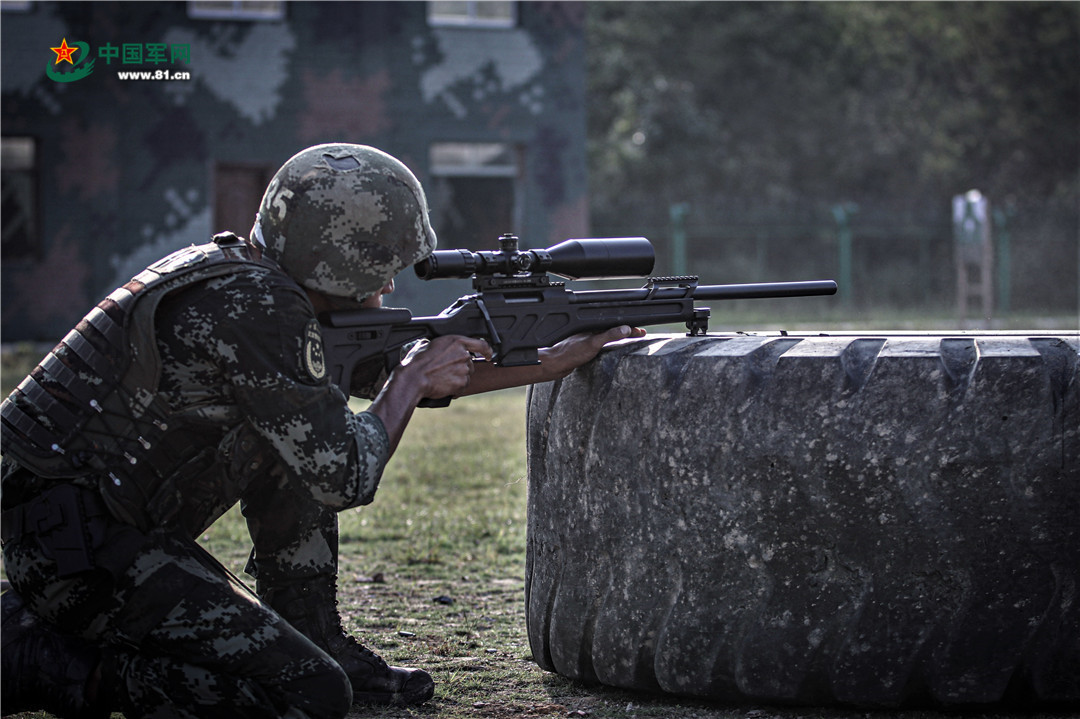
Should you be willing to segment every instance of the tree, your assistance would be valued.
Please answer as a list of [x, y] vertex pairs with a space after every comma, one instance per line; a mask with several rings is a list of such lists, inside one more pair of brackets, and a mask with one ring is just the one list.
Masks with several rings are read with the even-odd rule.
[[791, 3], [636, 2], [590, 4], [590, 158], [594, 218], [623, 217], [646, 206], [665, 213], [668, 203], [693, 198], [706, 205], [710, 196], [769, 198], [773, 200], [888, 202], [903, 207], [938, 201], [975, 186], [993, 196], [1076, 205], [1080, 164], [1080, 5], [1073, 3]]

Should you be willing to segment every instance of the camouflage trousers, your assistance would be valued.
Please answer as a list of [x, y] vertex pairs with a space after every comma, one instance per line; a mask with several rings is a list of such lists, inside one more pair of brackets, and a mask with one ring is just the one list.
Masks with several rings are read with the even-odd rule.
[[280, 585], [322, 579], [332, 583], [337, 578], [339, 541], [337, 512], [313, 501], [309, 494], [297, 490], [289, 484], [279, 484], [265, 480], [246, 492], [241, 502], [242, 513], [246, 520], [253, 547], [245, 572], [258, 580], [260, 586]]
[[[114, 707], [129, 717], [312, 717], [345, 717], [352, 699], [350, 681], [338, 664], [253, 595], [243, 584], [193, 540], [178, 533], [160, 530], [143, 533], [110, 517], [96, 531], [94, 569], [61, 578], [47, 548], [31, 533], [4, 543], [4, 563], [11, 583], [29, 608], [62, 631], [98, 645], [106, 658], [102, 682], [114, 695]], [[326, 524], [325, 515], [315, 524]]]

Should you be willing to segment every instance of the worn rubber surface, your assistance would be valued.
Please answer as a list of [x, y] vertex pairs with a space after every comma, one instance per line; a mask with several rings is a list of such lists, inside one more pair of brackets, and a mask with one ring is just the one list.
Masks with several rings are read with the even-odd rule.
[[528, 633], [534, 657], [543, 668], [583, 681], [726, 700], [869, 706], [1014, 703], [1080, 708], [1080, 389], [1077, 334], [890, 334], [660, 336], [620, 344], [563, 381], [534, 387], [529, 398], [529, 481], [526, 591]]

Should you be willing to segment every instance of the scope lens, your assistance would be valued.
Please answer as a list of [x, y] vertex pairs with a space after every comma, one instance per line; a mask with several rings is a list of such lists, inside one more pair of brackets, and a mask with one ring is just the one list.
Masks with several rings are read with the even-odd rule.
[[594, 278], [619, 278], [647, 276], [652, 272], [655, 260], [654, 250], [649, 240], [643, 237], [591, 239], [570, 239], [547, 249], [552, 262], [547, 269], [551, 272], [571, 279]]

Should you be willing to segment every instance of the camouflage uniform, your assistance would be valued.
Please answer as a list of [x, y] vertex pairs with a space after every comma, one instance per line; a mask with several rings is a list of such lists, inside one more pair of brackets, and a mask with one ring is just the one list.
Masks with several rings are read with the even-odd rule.
[[[38, 471], [32, 456], [22, 463], [11, 457], [25, 441], [6, 424], [2, 495], [6, 521], [22, 507], [36, 507], [31, 530], [6, 532], [3, 552], [9, 579], [29, 608], [58, 628], [104, 647], [104, 683], [115, 688], [117, 704], [129, 716], [344, 716], [352, 700], [349, 680], [337, 663], [272, 611], [193, 541], [239, 499], [254, 541], [254, 561], [262, 577], [305, 577], [336, 573], [336, 511], [371, 502], [390, 450], [385, 430], [375, 414], [350, 412], [345, 396], [326, 378], [315, 312], [300, 286], [270, 262], [237, 261], [209, 277], [191, 268], [217, 249], [210, 245], [186, 251], [157, 265], [158, 275], [178, 277], [137, 295], [136, 307], [154, 297], [152, 348], [136, 334], [147, 330], [135, 323], [130, 345], [136, 353], [158, 352], [158, 385], [126, 389], [145, 406], [157, 406], [158, 435], [147, 425], [143, 462], [88, 464], [86, 472]], [[84, 529], [89, 567], [41, 524], [42, 507], [76, 507]], [[5, 421], [12, 406], [34, 410], [17, 389], [5, 404]], [[53, 354], [77, 367], [71, 342], [64, 341]], [[40, 386], [63, 385], [40, 366], [32, 375]], [[89, 366], [76, 371], [92, 388], [95, 373]], [[133, 460], [138, 447], [129, 436], [123, 455]], [[72, 388], [57, 386], [52, 395], [63, 398]], [[141, 355], [132, 366], [155, 364]], [[99, 356], [115, 349], [105, 342]]]
[[[306, 289], [330, 302], [354, 306], [436, 247], [421, 183], [400, 161], [374, 148], [346, 143], [309, 147], [284, 164], [266, 189], [249, 245], [229, 234], [161, 260], [98, 304], [3, 403], [3, 548], [6, 568], [17, 592], [5, 593], [3, 653], [5, 710], [17, 699], [63, 696], [62, 708], [80, 716], [92, 708], [88, 667], [101, 666], [103, 686], [115, 688], [118, 703], [129, 716], [343, 716], [352, 700], [414, 704], [430, 698], [435, 684], [424, 671], [390, 666], [343, 632], [336, 609], [337, 511], [371, 501], [391, 449], [386, 429], [375, 414], [349, 412], [345, 396], [328, 379], [318, 323]], [[258, 577], [261, 601], [197, 546], [194, 539], [239, 499], [253, 538], [251, 569]], [[35, 683], [33, 668], [52, 665], [56, 655], [67, 667]]]

